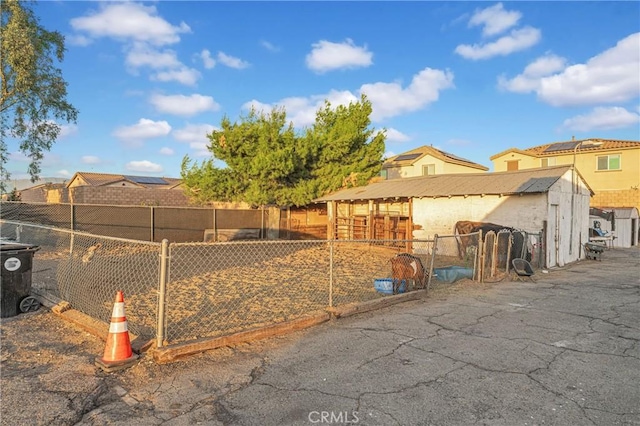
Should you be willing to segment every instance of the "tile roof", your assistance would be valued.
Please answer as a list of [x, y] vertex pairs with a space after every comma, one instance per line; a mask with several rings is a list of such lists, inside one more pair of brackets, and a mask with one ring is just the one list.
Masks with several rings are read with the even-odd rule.
[[487, 171], [490, 169], [482, 165], [435, 148], [434, 147], [425, 145], [395, 156], [390, 158], [383, 163], [383, 168], [398, 167], [413, 165], [413, 164], [426, 155], [430, 155], [448, 163], [460, 165]]
[[318, 198], [316, 202], [348, 200], [358, 200], [400, 198], [440, 197], [472, 195], [504, 195], [548, 192], [552, 185], [562, 177], [572, 167], [568, 165], [507, 172], [439, 175], [394, 179], [373, 183], [366, 186], [346, 189]]
[[603, 151], [615, 149], [631, 149], [635, 148], [640, 149], [640, 141], [616, 140], [595, 138], [550, 143], [525, 149], [511, 148], [489, 157], [492, 160], [510, 152], [517, 152], [537, 157], [552, 156], [562, 154], [573, 153], [576, 146], [579, 154], [590, 151]]

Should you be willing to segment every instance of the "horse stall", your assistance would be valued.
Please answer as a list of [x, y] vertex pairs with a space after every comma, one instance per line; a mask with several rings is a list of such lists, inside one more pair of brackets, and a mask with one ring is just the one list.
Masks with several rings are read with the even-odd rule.
[[[453, 237], [455, 224], [460, 221], [488, 222], [534, 234], [543, 232], [543, 239], [540, 243], [544, 252], [543, 267], [561, 266], [584, 257], [583, 244], [589, 240], [589, 202], [593, 192], [579, 174], [570, 166], [556, 166], [537, 169], [492, 173], [438, 175], [395, 179], [375, 182], [363, 187], [345, 189], [320, 198], [315, 202], [327, 202], [329, 227], [333, 238], [356, 238], [363, 235], [375, 238], [381, 235], [394, 238], [431, 239], [436, 235]], [[458, 258], [458, 244], [450, 244], [442, 248], [438, 239], [438, 255], [446, 254]]]

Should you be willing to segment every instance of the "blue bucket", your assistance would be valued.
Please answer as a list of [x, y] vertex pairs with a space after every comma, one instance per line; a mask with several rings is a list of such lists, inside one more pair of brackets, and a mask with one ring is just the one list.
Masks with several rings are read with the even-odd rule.
[[[380, 278], [374, 280], [374, 286], [375, 290], [381, 293], [386, 294], [393, 294], [393, 280], [390, 278]], [[401, 280], [398, 290], [398, 293], [404, 293], [406, 289], [406, 280]]]

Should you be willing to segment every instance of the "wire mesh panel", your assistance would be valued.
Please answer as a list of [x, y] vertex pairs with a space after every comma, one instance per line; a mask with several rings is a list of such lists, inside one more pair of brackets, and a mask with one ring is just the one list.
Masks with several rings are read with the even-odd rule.
[[479, 240], [480, 232], [476, 233], [459, 235], [452, 235], [438, 236], [436, 255], [434, 259], [434, 267], [459, 266], [473, 269], [477, 265], [479, 252]]
[[496, 242], [496, 235], [492, 230], [483, 236], [483, 242], [482, 275], [483, 279], [492, 278], [495, 276]]
[[215, 243], [178, 243], [170, 245], [170, 271], [165, 300], [166, 330], [164, 334], [169, 342], [173, 343], [205, 337], [214, 337], [293, 319], [328, 306], [330, 249], [327, 241], [262, 241]]
[[127, 317], [130, 331], [141, 336], [150, 337], [155, 336], [157, 299], [157, 290], [159, 279], [159, 244], [147, 242], [110, 238], [75, 232], [71, 237], [71, 253], [60, 260], [57, 270], [57, 282], [60, 295], [76, 309], [98, 319], [109, 322], [116, 292], [120, 290], [124, 291]]
[[130, 331], [140, 336], [151, 337], [155, 336], [157, 300], [157, 290], [159, 279], [159, 244], [112, 238], [36, 225], [3, 221], [2, 226], [2, 237], [10, 237], [21, 242], [40, 246], [40, 250], [35, 253], [32, 270], [32, 287], [44, 290], [70, 303], [73, 308], [102, 321], [109, 323], [117, 290], [124, 291], [127, 317]]

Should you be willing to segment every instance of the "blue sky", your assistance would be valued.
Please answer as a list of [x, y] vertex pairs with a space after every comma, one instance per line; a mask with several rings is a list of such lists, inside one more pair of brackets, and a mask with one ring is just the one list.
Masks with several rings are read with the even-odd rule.
[[[42, 162], [42, 177], [71, 177], [76, 171], [179, 177], [182, 158], [187, 155], [198, 161], [209, 157], [206, 135], [226, 116], [235, 121], [251, 107], [266, 110], [283, 105], [297, 129], [312, 124], [317, 108], [326, 98], [333, 104], [347, 103], [365, 93], [373, 103], [373, 127], [387, 129], [387, 154], [396, 154], [427, 144], [491, 167], [490, 156], [511, 147], [523, 148], [556, 141], [587, 138], [640, 139], [640, 2], [216, 2], [212, 1], [108, 2], [53, 1], [36, 3], [35, 10], [45, 28], [61, 32], [66, 37], [67, 55], [60, 66], [68, 83], [68, 100], [80, 111], [77, 125], [64, 125], [62, 135]], [[28, 159], [18, 153], [16, 141], [7, 141], [11, 152], [8, 168], [14, 179], [26, 177]]]

